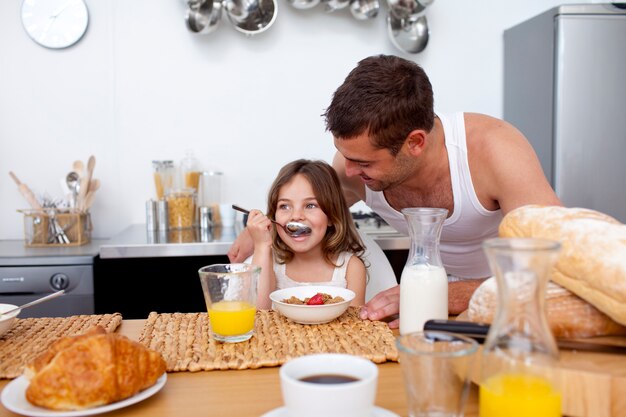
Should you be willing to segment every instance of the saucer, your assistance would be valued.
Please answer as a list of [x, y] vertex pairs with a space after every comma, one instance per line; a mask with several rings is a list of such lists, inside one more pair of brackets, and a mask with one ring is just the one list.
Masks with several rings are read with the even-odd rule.
[[[379, 407], [374, 407], [369, 417], [400, 417], [395, 413], [390, 411]], [[289, 417], [287, 411], [285, 407], [279, 407], [264, 414], [260, 417]]]

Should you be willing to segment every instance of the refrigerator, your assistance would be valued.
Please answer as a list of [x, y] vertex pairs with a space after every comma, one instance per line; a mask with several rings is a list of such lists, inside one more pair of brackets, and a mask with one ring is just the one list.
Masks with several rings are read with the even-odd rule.
[[582, 4], [558, 6], [504, 31], [504, 119], [514, 125], [526, 136], [537, 153], [546, 177], [565, 206], [590, 208], [609, 214], [626, 224], [626, 4]]

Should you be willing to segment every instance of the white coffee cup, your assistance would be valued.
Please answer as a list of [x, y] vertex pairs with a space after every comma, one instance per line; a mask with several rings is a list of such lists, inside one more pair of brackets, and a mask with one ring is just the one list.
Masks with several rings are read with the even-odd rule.
[[[378, 370], [375, 364], [368, 360], [360, 357], [346, 354], [313, 354], [299, 357], [291, 360], [282, 365], [279, 372], [283, 399], [289, 416], [308, 417], [359, 417], [370, 416], [373, 410], [377, 387]], [[322, 376], [331, 376], [353, 378], [352, 382], [332, 383], [307, 382], [301, 379]]]

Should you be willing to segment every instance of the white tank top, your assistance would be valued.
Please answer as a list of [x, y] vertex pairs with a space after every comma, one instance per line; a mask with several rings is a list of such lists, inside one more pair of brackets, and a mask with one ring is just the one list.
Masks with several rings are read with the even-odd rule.
[[280, 289], [297, 286], [306, 285], [327, 285], [347, 288], [347, 282], [346, 277], [347, 267], [350, 259], [354, 254], [350, 252], [343, 252], [338, 256], [337, 263], [339, 266], [335, 267], [331, 280], [322, 282], [302, 282], [294, 280], [286, 275], [286, 264], [281, 264], [274, 262], [273, 267], [276, 279], [276, 288]]
[[[443, 126], [446, 147], [448, 154], [454, 203], [454, 210], [451, 216], [445, 220], [440, 241], [440, 252], [446, 272], [450, 276], [463, 279], [482, 278], [492, 275], [481, 245], [484, 239], [498, 236], [498, 227], [503, 216], [500, 209], [493, 211], [486, 210], [479, 201], [476, 195], [470, 174], [467, 154], [466, 135], [463, 112], [448, 115], [436, 114]], [[388, 204], [382, 192], [375, 192], [366, 187], [366, 196], [365, 203], [388, 223], [398, 231], [408, 235], [408, 225], [403, 215]]]

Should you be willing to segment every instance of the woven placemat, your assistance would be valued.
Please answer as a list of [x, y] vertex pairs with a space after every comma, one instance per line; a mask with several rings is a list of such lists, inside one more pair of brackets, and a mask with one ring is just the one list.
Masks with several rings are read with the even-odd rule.
[[123, 320], [120, 313], [100, 315], [80, 315], [61, 318], [35, 318], [17, 319], [13, 327], [0, 338], [0, 379], [11, 379], [20, 376], [25, 366], [41, 353], [54, 341], [61, 337], [82, 334], [93, 326], [100, 325], [108, 332], [114, 332]]
[[210, 335], [210, 327], [207, 313], [171, 313], [165, 314], [151, 313], [146, 321], [139, 340], [144, 345], [161, 353], [166, 361], [168, 372], [189, 371], [193, 372], [200, 371], [234, 369], [251, 369], [278, 366], [292, 358], [313, 353], [346, 353], [361, 356], [377, 363], [388, 361], [397, 361], [398, 354], [395, 345], [395, 338], [386, 323], [366, 320], [361, 320], [358, 316], [358, 309], [350, 307], [341, 317], [329, 323], [317, 325], [303, 325], [292, 322], [274, 311], [257, 311], [255, 333], [250, 340], [239, 343], [222, 343], [215, 340]]

